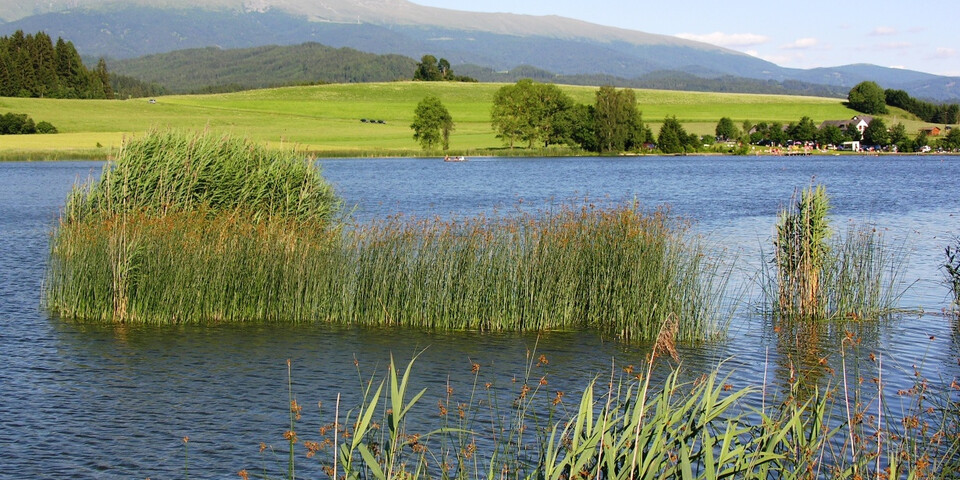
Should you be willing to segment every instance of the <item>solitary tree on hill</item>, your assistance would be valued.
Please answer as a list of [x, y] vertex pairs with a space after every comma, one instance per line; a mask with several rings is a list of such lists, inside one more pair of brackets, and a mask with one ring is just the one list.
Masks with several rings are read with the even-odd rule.
[[870, 81], [865, 81], [858, 84], [851, 89], [848, 95], [848, 100], [850, 108], [866, 114], [874, 115], [887, 113], [886, 104], [886, 93], [877, 83]]
[[451, 115], [438, 97], [431, 95], [421, 100], [415, 110], [415, 118], [411, 126], [414, 131], [413, 138], [419, 142], [424, 150], [430, 150], [440, 143], [444, 151], [449, 148], [449, 136], [455, 126]]

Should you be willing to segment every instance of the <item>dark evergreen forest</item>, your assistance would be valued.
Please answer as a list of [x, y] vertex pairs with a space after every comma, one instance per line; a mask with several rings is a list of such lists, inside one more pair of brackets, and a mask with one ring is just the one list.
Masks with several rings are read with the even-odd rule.
[[34, 35], [26, 34], [19, 30], [10, 36], [0, 37], [0, 96], [17, 97], [95, 99], [114, 99], [114, 94], [105, 62], [102, 58], [94, 69], [86, 68], [73, 44], [60, 38], [54, 43], [50, 36], [43, 32], [39, 32]]

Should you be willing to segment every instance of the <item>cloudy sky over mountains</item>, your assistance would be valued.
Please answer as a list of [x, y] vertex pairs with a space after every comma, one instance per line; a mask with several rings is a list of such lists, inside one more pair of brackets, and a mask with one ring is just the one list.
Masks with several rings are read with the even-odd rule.
[[539, 15], [558, 15], [606, 25], [697, 40], [748, 53], [785, 67], [802, 68], [828, 67], [859, 63], [869, 63], [887, 67], [905, 68], [943, 75], [960, 76], [960, 34], [950, 2], [912, 4], [890, 0], [876, 0], [869, 2], [839, 2], [835, 0], [808, 0], [804, 2], [775, 2], [691, 0], [682, 1], [570, 0], [474, 0], [468, 3], [461, 0], [411, 0], [417, 4], [469, 11], [498, 12]]

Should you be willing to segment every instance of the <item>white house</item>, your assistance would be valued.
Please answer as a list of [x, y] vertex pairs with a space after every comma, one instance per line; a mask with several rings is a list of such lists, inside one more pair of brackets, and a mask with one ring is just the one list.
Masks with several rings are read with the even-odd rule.
[[850, 120], [830, 120], [822, 122], [819, 129], [823, 129], [825, 126], [832, 125], [840, 128], [846, 130], [850, 128], [855, 128], [862, 134], [872, 121], [874, 117], [864, 115], [853, 116]]

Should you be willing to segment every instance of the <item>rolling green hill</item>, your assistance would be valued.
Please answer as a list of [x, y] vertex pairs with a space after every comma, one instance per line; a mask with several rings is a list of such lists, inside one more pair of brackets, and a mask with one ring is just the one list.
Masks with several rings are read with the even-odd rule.
[[331, 83], [379, 82], [411, 79], [417, 63], [411, 58], [398, 55], [377, 55], [346, 48], [334, 48], [314, 43], [293, 46], [269, 46], [241, 49], [222, 49], [213, 47], [183, 50], [114, 62], [109, 65], [113, 72], [160, 85], [175, 93], [195, 92], [214, 87], [236, 86], [235, 90], [299, 84]]
[[[178, 127], [232, 132], [275, 145], [297, 144], [323, 155], [408, 155], [420, 153], [410, 128], [416, 104], [428, 94], [437, 95], [452, 114], [457, 126], [451, 138], [451, 148], [458, 151], [494, 151], [503, 147], [490, 126], [490, 113], [494, 92], [503, 84], [431, 82], [392, 82], [387, 83], [339, 84], [278, 88], [212, 95], [187, 95], [158, 97], [153, 104], [147, 99], [118, 101], [0, 98], [0, 113], [12, 111], [44, 119], [55, 125], [61, 133], [54, 135], [0, 136], [0, 155], [7, 157], [83, 157], [107, 155], [109, 149], [118, 147], [124, 136], [136, 135], [152, 128]], [[838, 99], [811, 97], [636, 90], [636, 97], [644, 119], [656, 131], [665, 117], [675, 115], [690, 132], [702, 134], [711, 133], [720, 117], [727, 116], [740, 123], [744, 120], [788, 123], [809, 115], [817, 123], [827, 119], [844, 119], [855, 115]], [[588, 104], [594, 101], [596, 87], [562, 86], [577, 102]], [[361, 119], [384, 120], [385, 124], [363, 123]]]
[[[109, 62], [109, 68], [116, 74], [163, 86], [170, 93], [218, 93], [256, 88], [324, 83], [347, 83], [404, 80], [411, 78], [416, 63], [414, 59], [398, 55], [375, 55], [348, 48], [334, 48], [311, 42], [293, 46], [272, 46], [238, 49], [207, 48], [179, 50], [172, 52]], [[782, 94], [845, 98], [849, 89], [792, 81], [759, 80], [730, 76], [705, 78], [678, 71], [658, 71], [633, 79], [599, 74], [563, 75], [529, 66], [521, 66], [506, 72], [498, 72], [491, 68], [472, 65], [456, 66], [455, 72], [486, 82], [504, 83], [529, 78], [537, 81], [573, 85], [610, 85], [622, 87], [711, 92]]]

